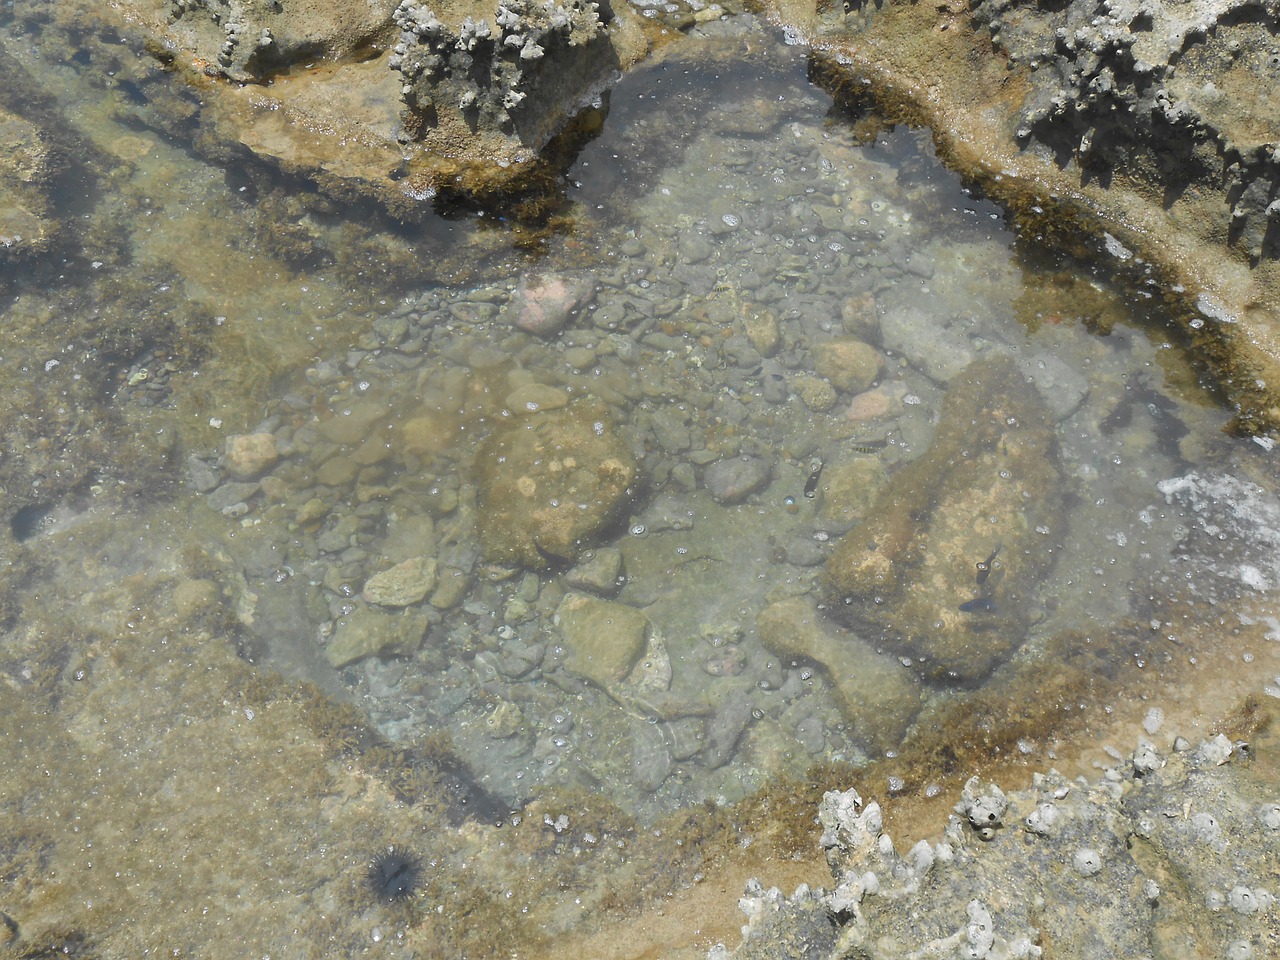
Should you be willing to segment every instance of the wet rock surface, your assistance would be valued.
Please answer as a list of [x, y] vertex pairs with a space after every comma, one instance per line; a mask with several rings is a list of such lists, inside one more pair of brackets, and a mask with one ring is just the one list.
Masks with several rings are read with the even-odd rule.
[[[441, 189], [453, 195], [486, 196], [518, 185], [540, 150], [644, 54], [647, 46], [634, 13], [624, 3], [616, 13], [607, 3], [495, 2], [491, 7], [464, 2], [424, 3], [386, 0], [358, 5], [330, 0], [291, 3], [178, 0], [128, 0], [103, 14], [141, 34], [137, 44], [154, 52], [165, 69], [201, 89], [203, 118], [219, 143], [204, 144], [216, 155], [245, 148], [262, 161], [307, 178], [342, 201], [373, 197], [401, 219], [421, 219]], [[187, 119], [172, 111], [151, 120], [167, 126]]]
[[1011, 359], [997, 358], [971, 364], [961, 385], [952, 390], [930, 450], [899, 473], [863, 522], [846, 534], [823, 570], [828, 600], [837, 617], [870, 628], [929, 677], [970, 682], [981, 679], [1023, 642], [1036, 614], [1035, 592], [1053, 560], [1043, 547], [1044, 537], [1062, 523], [1059, 504], [1052, 492], [1060, 482], [1050, 417], [1035, 390], [1027, 386]]
[[1196, 748], [1180, 738], [1175, 749], [1157, 752], [1148, 742], [1097, 779], [1067, 778], [1055, 772], [1035, 775], [1032, 786], [1005, 796], [990, 785], [971, 780], [940, 838], [900, 851], [886, 830], [880, 804], [863, 801], [856, 790], [826, 793], [819, 810], [823, 847], [834, 878], [832, 889], [799, 889], [790, 897], [753, 881], [739, 904], [748, 918], [743, 944], [733, 951], [713, 949], [710, 958], [753, 958], [856, 956], [879, 960], [920, 955], [990, 957], [1195, 955], [1259, 958], [1273, 953], [1280, 931], [1271, 884], [1277, 865], [1275, 800], [1268, 787], [1250, 774], [1246, 758], [1223, 735]]
[[638, 469], [630, 450], [603, 411], [588, 404], [519, 418], [495, 432], [482, 449], [477, 460], [481, 496], [480, 535], [489, 559], [543, 569], [557, 562], [575, 562], [585, 548], [622, 515], [636, 493]]

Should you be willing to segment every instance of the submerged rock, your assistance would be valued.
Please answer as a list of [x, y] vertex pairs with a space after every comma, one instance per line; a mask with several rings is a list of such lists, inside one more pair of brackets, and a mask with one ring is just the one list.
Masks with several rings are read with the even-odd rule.
[[31, 257], [47, 251], [58, 231], [57, 221], [53, 218], [49, 193], [50, 183], [59, 166], [48, 140], [36, 125], [0, 107], [0, 261]]
[[805, 661], [818, 665], [831, 682], [838, 706], [852, 727], [854, 735], [878, 751], [898, 746], [920, 707], [921, 693], [917, 680], [896, 660], [875, 650], [871, 645], [824, 621], [815, 604], [805, 598], [797, 597], [776, 602], [765, 608], [757, 617], [757, 629], [762, 645], [788, 662]]
[[646, 649], [650, 630], [648, 617], [638, 609], [619, 603], [576, 594], [568, 594], [556, 610], [556, 621], [569, 649], [564, 668], [606, 689], [614, 687], [628, 677]]
[[638, 467], [628, 447], [600, 409], [587, 404], [575, 404], [560, 410], [528, 414], [498, 428], [482, 446], [476, 464], [482, 507], [479, 518], [481, 540], [489, 560], [540, 569], [577, 560], [582, 550], [627, 512], [638, 477]]
[[895, 475], [862, 522], [843, 538], [823, 570], [827, 596], [840, 617], [880, 637], [932, 679], [970, 682], [983, 678], [1022, 643], [1034, 614], [1033, 594], [1053, 562], [1043, 537], [1062, 523], [1060, 484], [1051, 419], [1037, 392], [1026, 384], [1011, 359], [996, 358], [975, 363], [955, 381], [933, 444], [925, 454]]

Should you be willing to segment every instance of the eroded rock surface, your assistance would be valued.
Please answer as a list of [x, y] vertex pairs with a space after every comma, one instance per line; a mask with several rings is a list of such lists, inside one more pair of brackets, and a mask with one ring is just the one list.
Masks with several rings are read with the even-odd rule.
[[562, 409], [523, 416], [497, 429], [482, 447], [476, 464], [481, 490], [480, 535], [489, 559], [539, 569], [578, 560], [581, 551], [623, 514], [631, 500], [638, 475], [637, 465], [626, 444], [601, 411], [583, 403]]
[[107, 16], [120, 15], [170, 70], [201, 88], [204, 133], [223, 143], [213, 151], [225, 155], [234, 143], [289, 172], [307, 176], [334, 197], [375, 196], [397, 217], [414, 218], [416, 205], [435, 199], [440, 188], [479, 196], [517, 183], [545, 145], [648, 50], [636, 14], [587, 0], [496, 0], [491, 4], [466, 0], [376, 0], [358, 5], [336, 0], [279, 3], [272, 0], [121, 0]]
[[1280, 807], [1248, 772], [1225, 736], [1193, 748], [1185, 740], [1164, 754], [1145, 741], [1126, 760], [1094, 781], [1037, 773], [1030, 788], [1006, 796], [988, 784], [970, 781], [941, 837], [900, 852], [885, 829], [881, 807], [851, 790], [826, 793], [819, 809], [823, 846], [835, 881], [832, 890], [800, 888], [790, 898], [753, 880], [739, 904], [749, 919], [744, 943], [732, 953], [712, 950], [711, 958], [752, 958], [854, 956], [877, 960], [922, 956], [1006, 957], [1195, 955], [1258, 958], [1271, 955], [1280, 930], [1271, 882], [1277, 867], [1275, 835], [1280, 826]]
[[57, 234], [57, 222], [52, 213], [49, 194], [50, 182], [58, 166], [55, 154], [46, 136], [31, 122], [0, 107], [0, 261], [7, 259], [30, 258], [46, 251]]
[[894, 476], [865, 520], [844, 537], [823, 571], [828, 597], [837, 615], [881, 637], [900, 654], [913, 658], [923, 673], [935, 679], [971, 681], [984, 677], [1024, 641], [1033, 614], [1032, 594], [1051, 564], [1051, 554], [1041, 544], [1045, 532], [1062, 523], [1051, 419], [1037, 392], [1025, 383], [1011, 359], [999, 357], [975, 363], [956, 379], [934, 442], [927, 452]]

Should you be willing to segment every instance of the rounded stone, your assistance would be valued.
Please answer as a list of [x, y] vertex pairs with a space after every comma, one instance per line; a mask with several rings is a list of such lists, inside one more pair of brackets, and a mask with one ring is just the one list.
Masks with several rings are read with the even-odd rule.
[[815, 369], [818, 375], [825, 378], [838, 389], [850, 392], [859, 393], [868, 389], [879, 374], [884, 359], [876, 348], [856, 338], [841, 338], [814, 346]]
[[792, 388], [807, 408], [815, 412], [825, 412], [829, 410], [836, 404], [837, 398], [836, 390], [828, 381], [810, 374], [799, 374], [792, 380]]
[[752, 493], [764, 487], [770, 478], [772, 471], [771, 464], [763, 458], [745, 455], [735, 458], [718, 461], [707, 468], [704, 475], [704, 482], [712, 498], [723, 504], [734, 504], [742, 502]]
[[574, 404], [560, 410], [532, 413], [501, 425], [483, 445], [476, 460], [482, 508], [479, 518], [481, 540], [489, 561], [521, 565], [534, 569], [546, 569], [556, 563], [576, 561], [582, 551], [624, 514], [638, 478], [638, 468], [628, 446], [601, 411], [593, 406]]
[[224, 461], [228, 472], [240, 479], [253, 479], [272, 467], [279, 458], [275, 437], [268, 433], [231, 435], [226, 439]]

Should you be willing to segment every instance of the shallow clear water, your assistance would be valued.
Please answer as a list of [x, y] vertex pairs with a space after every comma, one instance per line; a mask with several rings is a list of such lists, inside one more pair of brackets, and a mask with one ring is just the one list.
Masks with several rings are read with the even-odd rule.
[[[98, 607], [145, 633], [148, 616], [185, 636], [202, 631], [246, 660], [355, 703], [389, 744], [446, 744], [461, 761], [461, 794], [484, 822], [544, 817], [550, 836], [596, 845], [554, 797], [595, 794], [643, 825], [701, 803], [730, 804], [816, 765], [875, 761], [885, 792], [932, 796], [957, 772], [897, 758], [946, 745], [954, 705], [1061, 696], [1011, 738], [1031, 766], [1078, 754], [1110, 715], [1211, 717], [1229, 694], [1270, 689], [1278, 510], [1271, 451], [1221, 433], [1229, 414], [1159, 320], [1159, 290], [1022, 248], [997, 208], [970, 193], [932, 159], [927, 135], [848, 115], [806, 80], [806, 56], [746, 17], [702, 28], [610, 93], [605, 127], [566, 174], [574, 221], [530, 257], [501, 232], [462, 219], [397, 230], [345, 224], [343, 211], [261, 171], [222, 170], [153, 128], [162, 105], [123, 96], [94, 66], [59, 60], [12, 21], [4, 45], [29, 74], [66, 91], [58, 100], [81, 153], [67, 176], [85, 190], [83, 225], [62, 263], [7, 269], [5, 294], [10, 500], [8, 678], [23, 711], [89, 722], [31, 677], [86, 669], [109, 631], [93, 622]], [[502, 551], [525, 535], [489, 519], [501, 509], [493, 435], [556, 417], [576, 441], [582, 420], [634, 458], [635, 478], [576, 558], [517, 568]], [[887, 535], [873, 524], [911, 496], [915, 539], [899, 560], [909, 581], [855, 602], [821, 579], [842, 539]], [[580, 283], [588, 293], [562, 330], [540, 337], [513, 324], [522, 278]], [[572, 596], [595, 596], [643, 613], [642, 640], [569, 631]], [[371, 601], [370, 578], [419, 557], [435, 563], [429, 585], [404, 603]], [[126, 737], [141, 708], [128, 701], [96, 706], [105, 737]], [[238, 466], [226, 438], [271, 435], [265, 469]], [[988, 500], [964, 464], [1007, 456], [990, 481], [1023, 499]], [[154, 703], [158, 688], [115, 679], [111, 695]], [[990, 404], [968, 384], [995, 369], [1004, 388]], [[1057, 686], [1064, 657], [1099, 686]], [[998, 442], [979, 450], [981, 418], [997, 420]], [[11, 787], [6, 815], [31, 804], [28, 787]], [[375, 654], [348, 660], [333, 650], [357, 642]], [[36, 639], [54, 631], [65, 639], [44, 654]]]

